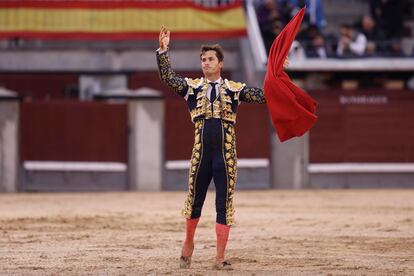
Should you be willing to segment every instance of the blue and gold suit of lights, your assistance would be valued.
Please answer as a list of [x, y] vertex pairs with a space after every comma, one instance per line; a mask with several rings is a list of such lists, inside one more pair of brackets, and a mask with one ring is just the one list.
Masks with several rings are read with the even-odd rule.
[[209, 84], [205, 78], [196, 79], [184, 78], [176, 74], [171, 68], [168, 51], [157, 54], [158, 67], [161, 81], [180, 95], [186, 98], [191, 119], [195, 126], [195, 135], [188, 180], [188, 194], [182, 212], [185, 218], [191, 219], [200, 217], [209, 184], [213, 178], [216, 188], [216, 222], [221, 224], [228, 225], [234, 224], [234, 212], [233, 199], [237, 176], [237, 166], [236, 139], [234, 126], [239, 102], [256, 103], [262, 104], [266, 103], [262, 88], [248, 87], [242, 83], [227, 80], [223, 80], [217, 86], [218, 91], [216, 99], [211, 103], [207, 96], [207, 92]]

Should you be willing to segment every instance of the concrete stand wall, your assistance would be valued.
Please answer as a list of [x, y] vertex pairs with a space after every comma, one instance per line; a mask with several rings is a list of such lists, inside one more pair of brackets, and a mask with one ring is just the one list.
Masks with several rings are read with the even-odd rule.
[[128, 152], [129, 188], [132, 190], [161, 190], [162, 186], [162, 175], [164, 167], [163, 142], [164, 114], [164, 103], [160, 92], [145, 88], [138, 90], [138, 95], [133, 99], [129, 99], [128, 105], [129, 119], [129, 147]]
[[285, 142], [281, 143], [275, 133], [272, 137], [272, 159], [271, 163], [272, 173], [272, 187], [279, 189], [297, 189], [309, 187], [309, 176], [308, 172], [309, 154], [309, 134], [305, 134], [304, 136], [297, 138], [293, 138]]
[[5, 98], [0, 95], [0, 192], [16, 192], [18, 184], [18, 145], [19, 113], [19, 104], [17, 99]]

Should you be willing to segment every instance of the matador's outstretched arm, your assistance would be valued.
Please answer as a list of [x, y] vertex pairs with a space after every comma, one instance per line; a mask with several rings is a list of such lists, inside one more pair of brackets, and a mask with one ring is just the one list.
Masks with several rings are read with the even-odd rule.
[[263, 89], [255, 87], [248, 87], [246, 86], [240, 93], [240, 100], [244, 102], [251, 103], [265, 104], [266, 102]]
[[160, 46], [157, 52], [157, 59], [159, 74], [161, 81], [165, 83], [169, 87], [182, 96], [186, 95], [188, 88], [187, 83], [184, 78], [175, 73], [171, 68], [170, 60], [168, 54], [168, 47], [170, 39], [170, 31], [163, 26], [162, 25], [160, 32], [159, 38], [159, 42]]

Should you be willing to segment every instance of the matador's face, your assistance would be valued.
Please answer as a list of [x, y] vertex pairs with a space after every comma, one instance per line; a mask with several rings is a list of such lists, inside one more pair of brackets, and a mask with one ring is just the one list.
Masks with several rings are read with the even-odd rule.
[[212, 50], [204, 52], [201, 56], [201, 64], [202, 70], [206, 78], [208, 78], [212, 76], [220, 75], [222, 67], [223, 67], [223, 61], [219, 61], [217, 57], [216, 52], [213, 50]]

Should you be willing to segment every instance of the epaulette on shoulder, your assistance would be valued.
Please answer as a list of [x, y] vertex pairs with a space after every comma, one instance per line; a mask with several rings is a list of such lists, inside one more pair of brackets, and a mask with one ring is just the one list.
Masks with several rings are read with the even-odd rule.
[[198, 88], [203, 84], [204, 78], [190, 79], [192, 78], [185, 78], [186, 81], [188, 85], [189, 86], [194, 89]]
[[238, 92], [242, 90], [246, 85], [245, 83], [230, 81], [226, 79], [225, 78], [225, 83], [229, 90], [233, 92]]

